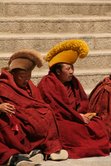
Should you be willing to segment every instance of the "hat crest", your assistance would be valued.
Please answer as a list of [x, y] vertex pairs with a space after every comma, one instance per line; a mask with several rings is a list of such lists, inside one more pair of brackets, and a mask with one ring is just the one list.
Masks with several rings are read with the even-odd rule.
[[56, 45], [50, 50], [49, 51], [45, 58], [45, 60], [49, 62], [49, 60], [50, 62], [52, 58], [58, 54], [63, 51], [72, 50], [77, 52], [79, 58], [83, 58], [86, 57], [89, 51], [89, 48], [87, 44], [84, 40], [80, 40], [73, 39], [69, 40], [66, 40], [62, 42], [60, 42], [60, 43]]

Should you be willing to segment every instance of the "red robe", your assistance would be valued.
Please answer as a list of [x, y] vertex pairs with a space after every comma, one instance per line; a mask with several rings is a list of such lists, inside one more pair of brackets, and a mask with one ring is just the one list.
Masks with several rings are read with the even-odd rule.
[[89, 124], [85, 124], [82, 118], [79, 113], [83, 113], [87, 112], [88, 106], [88, 100], [86, 95], [81, 85], [78, 80], [74, 77], [73, 76], [73, 80], [70, 83], [71, 86], [64, 86], [57, 78], [53, 73], [49, 73], [49, 74], [43, 77], [43, 78], [38, 85], [38, 87], [45, 102], [47, 102], [51, 106], [54, 113], [57, 121], [60, 139], [62, 144], [63, 148], [67, 150], [70, 158], [79, 158], [93, 156], [105, 156], [109, 154], [109, 143], [108, 136], [106, 132], [105, 127], [101, 120], [97, 117], [92, 119]]
[[3, 71], [0, 77], [0, 101], [2, 102], [6, 102], [10, 103], [14, 105], [16, 109], [15, 111], [15, 115], [10, 115], [5, 113], [1, 113], [0, 116], [0, 165], [1, 165], [7, 162], [11, 155], [21, 153], [29, 153], [32, 149], [37, 148], [38, 148], [42, 149], [44, 153], [48, 154], [52, 153], [61, 149], [61, 145], [59, 140], [58, 139], [58, 133], [56, 123], [53, 115], [51, 110], [48, 105], [44, 103], [40, 95], [38, 90], [34, 84], [30, 81], [29, 82], [30, 91], [32, 95], [30, 96], [27, 91], [20, 88], [16, 85], [13, 79], [13, 76], [7, 71]]
[[98, 83], [91, 93], [89, 97], [90, 102], [89, 105], [89, 112], [92, 112], [92, 110], [96, 112], [102, 119], [106, 126], [107, 131], [109, 136], [110, 142], [110, 148], [111, 146], [111, 79], [108, 77], [107, 76], [104, 80]]

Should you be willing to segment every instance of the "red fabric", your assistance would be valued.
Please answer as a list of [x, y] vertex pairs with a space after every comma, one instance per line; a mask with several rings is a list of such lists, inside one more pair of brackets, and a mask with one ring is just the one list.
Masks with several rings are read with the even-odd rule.
[[110, 142], [110, 148], [111, 146], [111, 79], [109, 77], [105, 77], [107, 78], [104, 78], [104, 80], [98, 83], [91, 93], [89, 97], [90, 102], [89, 105], [89, 112], [92, 112], [92, 110], [98, 114], [102, 119], [106, 126], [107, 131], [109, 136]]
[[61, 142], [64, 149], [68, 150], [70, 159], [71, 158], [79, 158], [91, 156], [105, 156], [109, 154], [109, 142], [107, 134], [104, 125], [100, 119], [96, 117], [91, 120], [89, 124], [85, 124], [79, 113], [83, 113], [87, 112], [88, 106], [88, 100], [86, 95], [81, 85], [78, 80], [74, 77], [72, 82], [69, 83], [72, 87], [72, 93], [69, 86], [66, 88], [56, 77], [53, 73], [49, 73], [48, 75], [43, 77], [43, 78], [38, 85], [38, 87], [45, 102], [47, 102], [51, 106], [56, 118]]
[[61, 145], [59, 141], [58, 140], [58, 133], [56, 123], [51, 111], [50, 110], [49, 106], [43, 102], [40, 95], [38, 90], [34, 84], [30, 81], [29, 82], [30, 91], [32, 95], [31, 97], [28, 93], [28, 92], [18, 87], [17, 86], [13, 80], [13, 79], [12, 75], [8, 72], [7, 71], [3, 71], [0, 77], [0, 101], [2, 102], [6, 102], [10, 103], [14, 105], [16, 109], [15, 111], [15, 115], [11, 115], [3, 113], [0, 114], [0, 165], [6, 162], [10, 156], [16, 153], [29, 153], [32, 149], [36, 148], [40, 148], [42, 149], [44, 153], [49, 154], [53, 152], [57, 151], [61, 149]]

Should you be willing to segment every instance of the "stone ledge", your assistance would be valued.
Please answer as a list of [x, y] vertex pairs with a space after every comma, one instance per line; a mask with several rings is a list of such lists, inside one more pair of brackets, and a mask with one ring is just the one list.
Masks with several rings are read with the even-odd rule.
[[1, 2], [6, 3], [18, 3], [16, 2], [20, 3], [19, 2], [23, 4], [26, 3], [28, 4], [29, 3], [33, 4], [31, 3], [81, 3], [81, 2], [82, 1], [82, 3], [100, 3], [98, 4], [105, 3], [103, 4], [110, 3], [111, 3], [111, 1], [109, 0], [56, 0], [57, 1], [51, 0], [27, 0], [29, 1], [25, 0], [15, 0], [17, 1], [13, 0], [1, 0]]
[[111, 154], [110, 156], [104, 157], [92, 157], [80, 159], [69, 159], [65, 161], [57, 161], [59, 162], [53, 161], [47, 161], [40, 164], [43, 166], [111, 166]]

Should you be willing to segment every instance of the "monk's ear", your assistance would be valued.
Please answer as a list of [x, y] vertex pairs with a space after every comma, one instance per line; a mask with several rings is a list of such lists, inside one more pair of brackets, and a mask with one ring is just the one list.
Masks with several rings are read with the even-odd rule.
[[60, 69], [56, 69], [56, 74], [59, 75], [60, 75]]

